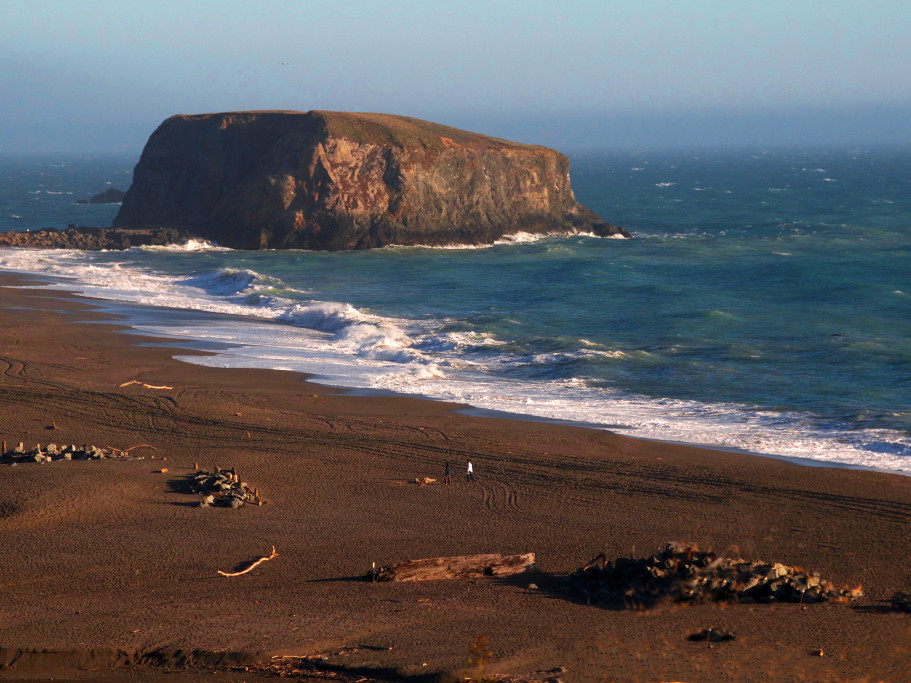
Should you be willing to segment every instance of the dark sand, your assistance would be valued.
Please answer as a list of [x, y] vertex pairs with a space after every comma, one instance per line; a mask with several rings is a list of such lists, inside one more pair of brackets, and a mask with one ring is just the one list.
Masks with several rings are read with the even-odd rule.
[[[450, 405], [407, 398], [354, 397], [309, 383], [298, 373], [215, 369], [173, 361], [169, 348], [137, 346], [137, 336], [123, 334], [87, 301], [45, 289], [0, 289], [0, 438], [12, 443], [92, 444], [121, 448], [144, 444], [142, 461], [77, 461], [0, 467], [0, 666], [19, 648], [70, 653], [34, 656], [0, 672], [0, 678], [90, 680], [259, 680], [252, 674], [106, 669], [118, 650], [130, 655], [165, 648], [206, 651], [200, 661], [268, 660], [272, 654], [328, 654], [321, 667], [345, 667], [351, 680], [474, 674], [468, 660], [471, 641], [484, 634], [494, 655], [484, 673], [570, 681], [859, 680], [911, 681], [911, 615], [886, 608], [891, 594], [911, 591], [911, 478], [850, 469], [803, 467], [765, 458], [629, 439], [596, 430], [460, 415]], [[553, 577], [573, 571], [602, 550], [610, 557], [653, 553], [674, 539], [818, 571], [838, 585], [862, 585], [866, 596], [854, 604], [663, 606], [648, 610], [615, 610], [576, 602], [552, 589]], [[358, 580], [372, 566], [414, 558], [463, 554], [536, 552], [541, 574], [517, 578], [376, 585]], [[196, 507], [199, 497], [178, 490], [196, 462], [203, 468], [236, 466], [243, 479], [259, 489], [268, 504], [236, 510]], [[687, 641], [687, 635], [708, 627], [735, 631], [737, 640], [712, 645]], [[241, 577], [217, 575], [268, 553], [274, 544], [280, 555]], [[415, 477], [441, 477], [446, 460], [454, 462], [454, 486], [406, 484]], [[163, 390], [118, 385], [131, 380], [174, 387]], [[464, 462], [474, 461], [477, 483], [464, 482]], [[2, 274], [0, 286], [18, 282]]]

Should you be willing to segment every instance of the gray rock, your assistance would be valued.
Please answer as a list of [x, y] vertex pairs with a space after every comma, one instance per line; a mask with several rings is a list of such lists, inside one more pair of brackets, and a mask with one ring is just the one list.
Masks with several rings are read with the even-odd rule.
[[232, 497], [230, 500], [230, 506], [232, 509], [236, 509], [243, 506], [244, 502], [238, 498]]

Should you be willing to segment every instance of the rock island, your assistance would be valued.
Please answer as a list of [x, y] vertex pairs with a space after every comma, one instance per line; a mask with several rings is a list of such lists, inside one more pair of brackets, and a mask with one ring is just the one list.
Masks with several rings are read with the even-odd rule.
[[569, 162], [565, 155], [544, 147], [511, 142], [408, 117], [370, 113], [261, 111], [174, 116], [164, 121], [148, 140], [113, 226], [119, 228], [166, 228], [182, 230], [233, 248], [254, 249], [291, 248], [341, 250], [400, 245], [488, 244], [509, 234], [590, 233], [606, 237], [630, 237], [626, 231], [608, 223], [577, 202], [570, 187]]

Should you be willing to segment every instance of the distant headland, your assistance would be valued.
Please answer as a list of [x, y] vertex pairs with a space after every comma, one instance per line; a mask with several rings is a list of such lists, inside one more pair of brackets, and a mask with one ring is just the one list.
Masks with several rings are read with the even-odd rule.
[[548, 148], [506, 141], [412, 118], [391, 115], [317, 111], [306, 112], [262, 111], [173, 116], [163, 122], [148, 140], [114, 223], [114, 228], [172, 228], [235, 248], [348, 250], [397, 245], [488, 244], [511, 233], [593, 233], [600, 236], [630, 237], [628, 232], [606, 222], [576, 201], [570, 186], [568, 157]]

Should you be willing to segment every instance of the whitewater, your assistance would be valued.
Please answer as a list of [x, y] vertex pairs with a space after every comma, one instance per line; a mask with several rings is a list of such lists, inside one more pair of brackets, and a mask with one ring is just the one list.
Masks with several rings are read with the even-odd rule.
[[[580, 202], [637, 235], [633, 240], [521, 235], [486, 248], [399, 247], [352, 253], [234, 251], [203, 242], [112, 252], [1, 250], [0, 269], [49, 277], [60, 287], [93, 297], [124, 316], [136, 331], [172, 338], [181, 347], [214, 351], [214, 355], [176, 355], [189, 362], [228, 367], [274, 368], [311, 373], [316, 381], [351, 389], [413, 394], [483, 409], [605, 428], [632, 436], [721, 447], [821, 463], [911, 472], [911, 151], [842, 149], [591, 153], [571, 156], [573, 188]], [[23, 229], [79, 223], [108, 225], [118, 207], [75, 207], [73, 200], [128, 181], [132, 159], [0, 161], [0, 229]]]

